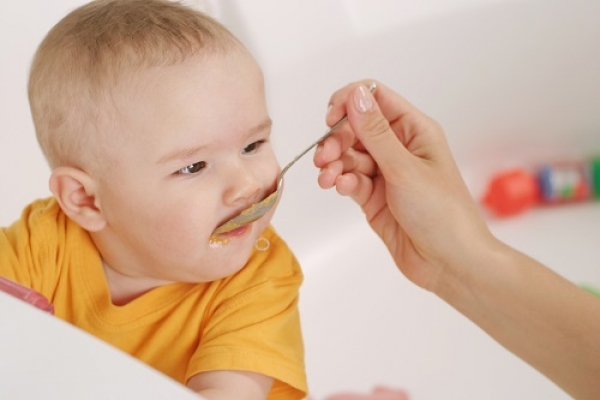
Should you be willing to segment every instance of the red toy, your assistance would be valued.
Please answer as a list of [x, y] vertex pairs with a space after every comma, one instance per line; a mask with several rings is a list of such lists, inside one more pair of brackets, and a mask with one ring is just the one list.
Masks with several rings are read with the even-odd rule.
[[502, 217], [516, 214], [538, 205], [558, 204], [589, 200], [600, 195], [600, 158], [594, 158], [589, 163], [577, 162], [568, 162], [548, 165], [544, 165], [535, 172], [531, 172], [524, 169], [513, 169], [498, 174], [493, 177], [482, 200], [483, 204], [495, 214]]
[[483, 204], [499, 216], [507, 216], [519, 213], [539, 203], [540, 199], [539, 188], [536, 181], [535, 176], [527, 171], [519, 169], [514, 169], [499, 174], [493, 177], [483, 198]]
[[42, 310], [52, 314], [54, 313], [54, 307], [43, 295], [31, 289], [21, 285], [3, 277], [0, 277], [0, 290], [20, 299]]

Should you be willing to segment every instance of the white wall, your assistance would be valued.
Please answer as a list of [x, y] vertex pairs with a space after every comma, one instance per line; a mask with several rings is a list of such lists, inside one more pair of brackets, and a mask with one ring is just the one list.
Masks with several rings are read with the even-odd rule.
[[[369, 76], [389, 84], [443, 124], [472, 194], [479, 198], [490, 175], [509, 166], [527, 166], [558, 159], [583, 158], [600, 153], [600, 3], [594, 0], [395, 0], [304, 0], [256, 0], [252, 1], [217, 0], [206, 2], [213, 14], [242, 38], [265, 69], [269, 107], [275, 124], [276, 151], [282, 165], [325, 131], [324, 116], [329, 95], [344, 83]], [[450, 308], [407, 283], [394, 268], [379, 242], [372, 235], [353, 203], [316, 187], [316, 172], [308, 155], [287, 174], [285, 194], [273, 222], [296, 252], [307, 273], [302, 302], [311, 388], [320, 396], [340, 388], [365, 389], [378, 382], [405, 385], [420, 398], [548, 398], [565, 398], [558, 389], [504, 350]], [[22, 207], [36, 197], [47, 195], [48, 170], [36, 145], [26, 99], [26, 81], [29, 61], [43, 35], [65, 12], [84, 2], [75, 0], [30, 0], [26, 2], [3, 2], [0, 6], [1, 97], [0, 118], [0, 226], [17, 218]], [[534, 211], [509, 220], [489, 220], [493, 231], [505, 241], [533, 255], [573, 281], [600, 286], [600, 247], [597, 243], [600, 208], [594, 203]]]

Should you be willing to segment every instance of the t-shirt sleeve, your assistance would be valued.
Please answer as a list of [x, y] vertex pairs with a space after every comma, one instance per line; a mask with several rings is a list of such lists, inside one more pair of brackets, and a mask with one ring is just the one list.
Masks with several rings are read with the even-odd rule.
[[269, 399], [303, 399], [307, 392], [304, 359], [304, 353], [298, 308], [298, 294], [303, 277], [297, 261], [284, 242], [271, 232], [267, 237], [271, 243], [269, 251], [256, 252], [246, 266], [238, 273], [222, 282], [222, 286], [216, 295], [203, 327], [199, 346], [189, 364], [186, 380], [199, 372], [215, 370], [240, 370], [256, 372], [276, 378]]
[[24, 210], [20, 219], [10, 226], [5, 228], [0, 228], [0, 275], [6, 278], [37, 291], [49, 299], [53, 296], [54, 282], [56, 278], [56, 266], [58, 256], [55, 237], [48, 235], [47, 223], [49, 219], [54, 231], [58, 230], [55, 221], [57, 215], [52, 204], [39, 201], [31, 205]]

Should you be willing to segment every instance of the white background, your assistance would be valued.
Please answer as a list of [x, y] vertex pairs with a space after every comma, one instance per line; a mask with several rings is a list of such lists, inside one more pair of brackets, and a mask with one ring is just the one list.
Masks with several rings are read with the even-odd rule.
[[[600, 3], [594, 0], [504, 0], [409, 0], [251, 1], [216, 0], [203, 5], [242, 39], [264, 68], [270, 112], [275, 124], [275, 146], [282, 165], [324, 132], [324, 116], [330, 93], [352, 80], [373, 77], [394, 88], [442, 124], [473, 196], [479, 199], [491, 175], [511, 166], [530, 167], [555, 160], [584, 159], [600, 152]], [[462, 316], [430, 294], [412, 286], [396, 270], [387, 253], [366, 225], [358, 209], [348, 200], [318, 189], [315, 170], [308, 155], [287, 174], [285, 193], [273, 223], [295, 251], [307, 274], [301, 300], [310, 388], [317, 398], [341, 389], [367, 390], [378, 383], [407, 387], [415, 399], [446, 399], [567, 398], [560, 390], [494, 342]], [[30, 59], [47, 30], [71, 9], [85, 2], [74, 0], [30, 0], [26, 2], [3, 2], [0, 6], [0, 88], [2, 94], [0, 112], [0, 225], [12, 223], [27, 203], [47, 194], [48, 169], [35, 142], [26, 96], [26, 83]], [[599, 204], [591, 203], [535, 210], [507, 220], [488, 218], [492, 229], [501, 239], [532, 255], [576, 283], [600, 286]]]

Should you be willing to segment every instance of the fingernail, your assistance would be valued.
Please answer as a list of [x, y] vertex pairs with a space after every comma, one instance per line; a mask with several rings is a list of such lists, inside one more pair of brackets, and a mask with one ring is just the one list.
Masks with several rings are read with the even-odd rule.
[[326, 115], [328, 116], [330, 114], [333, 107], [333, 105], [332, 104], [328, 104]]
[[365, 113], [373, 108], [373, 100], [372, 95], [368, 89], [362, 85], [354, 92], [354, 101], [356, 109], [361, 113]]
[[322, 145], [318, 145], [314, 153], [314, 157], [312, 157], [316, 159], [319, 154], [322, 150]]

